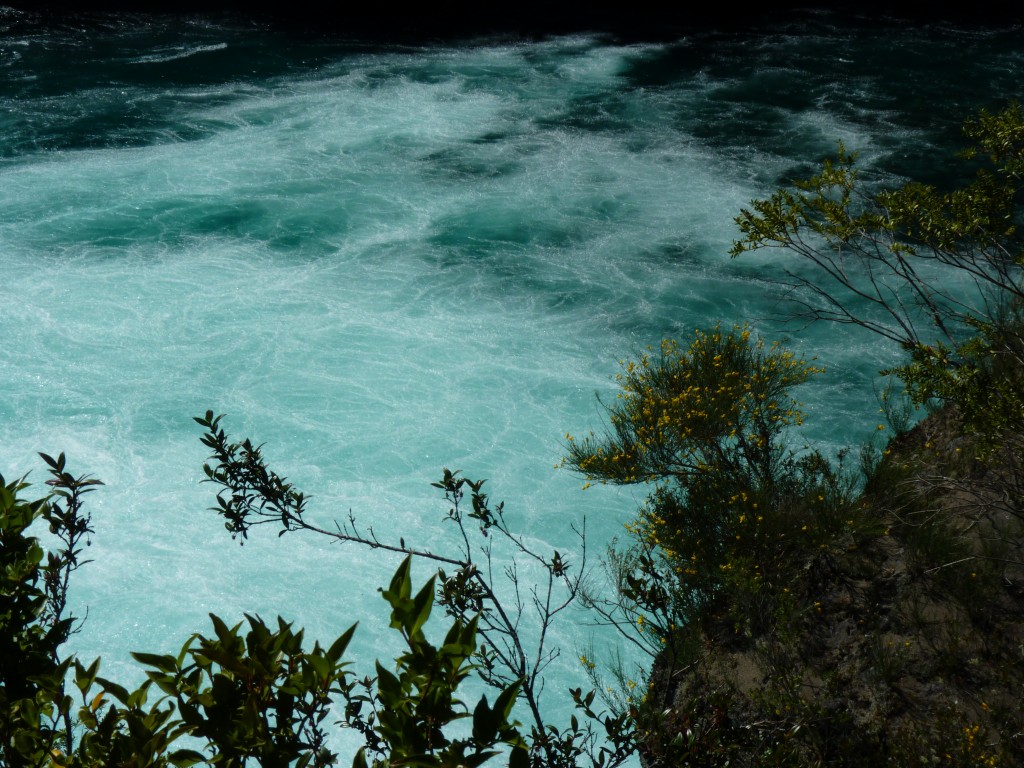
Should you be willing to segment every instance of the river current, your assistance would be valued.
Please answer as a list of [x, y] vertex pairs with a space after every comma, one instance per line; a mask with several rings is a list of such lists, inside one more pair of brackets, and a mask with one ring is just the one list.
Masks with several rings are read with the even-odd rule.
[[[494, 500], [505, 500], [509, 522], [538, 551], [574, 551], [570, 525], [586, 518], [591, 563], [630, 518], [644, 490], [581, 489], [582, 479], [557, 468], [566, 434], [601, 428], [603, 413], [594, 394], [613, 395], [617, 361], [703, 324], [747, 322], [821, 363], [827, 372], [799, 391], [810, 417], [800, 438], [828, 452], [869, 440], [879, 422], [876, 372], [896, 359], [896, 350], [849, 327], [787, 327], [774, 317], [785, 309], [773, 284], [791, 258], [779, 253], [729, 260], [739, 208], [812, 167], [841, 141], [880, 175], [944, 181], [966, 116], [1022, 96], [1024, 44], [1020, 30], [907, 25], [807, 13], [748, 31], [682, 30], [671, 40], [623, 43], [602, 34], [391, 44], [287, 33], [241, 18], [70, 17], [59, 22], [0, 7], [0, 470], [8, 479], [27, 472], [38, 487], [46, 477], [36, 451], [67, 452], [70, 468], [105, 481], [89, 500], [97, 529], [72, 595], [85, 623], [72, 645], [86, 659], [102, 654], [106, 677], [138, 681], [128, 650], [174, 651], [215, 612], [233, 624], [246, 612], [292, 619], [321, 641], [360, 621], [352, 651], [359, 667], [394, 648], [378, 592], [398, 562], [377, 552], [261, 529], [241, 548], [210, 511], [214, 489], [200, 483], [205, 452], [191, 417], [208, 409], [227, 414], [227, 431], [262, 442], [273, 466], [311, 496], [309, 516], [323, 523], [351, 514], [381, 535], [440, 549], [454, 545], [444, 503], [430, 486], [445, 466], [484, 479]], [[609, 654], [616, 644], [574, 612], [555, 629], [562, 656], [549, 668], [548, 706], [563, 713], [563, 689], [585, 684], [576, 656], [592, 642]]]

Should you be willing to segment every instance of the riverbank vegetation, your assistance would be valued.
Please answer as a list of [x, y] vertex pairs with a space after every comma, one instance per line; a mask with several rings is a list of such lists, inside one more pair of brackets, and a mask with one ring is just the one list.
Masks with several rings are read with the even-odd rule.
[[[590, 587], [586, 530], [580, 525], [577, 552], [541, 552], [527, 543], [478, 482], [446, 469], [435, 487], [447, 502], [453, 545], [443, 553], [380, 537], [351, 516], [325, 528], [306, 519], [307, 497], [268, 466], [260, 446], [230, 438], [212, 410], [197, 418], [210, 456], [205, 476], [218, 490], [214, 508], [233, 538], [247, 538], [258, 525], [391, 552], [405, 558], [383, 595], [404, 648], [398, 659], [377, 661], [373, 677], [357, 677], [344, 654], [355, 628], [346, 629], [326, 647], [305, 642], [301, 629], [252, 617], [233, 627], [213, 616], [211, 635], [193, 635], [176, 655], [134, 654], [148, 681], [133, 692], [100, 676], [99, 663], [76, 659], [63, 650], [78, 621], [66, 596], [92, 530], [85, 499], [100, 483], [69, 472], [64, 456], [46, 456], [48, 492], [32, 494], [24, 479], [0, 482], [0, 764], [46, 766], [327, 765], [337, 762], [328, 732], [351, 727], [364, 741], [353, 766], [473, 766], [498, 760], [514, 767], [617, 766], [637, 751], [648, 766], [1011, 766], [1024, 764], [1024, 465], [1024, 332], [1020, 203], [1024, 168], [1024, 114], [1013, 106], [968, 122], [968, 181], [951, 191], [910, 183], [891, 190], [862, 175], [844, 148], [816, 174], [742, 211], [734, 255], [774, 248], [802, 257], [780, 279], [807, 320], [854, 324], [902, 346], [907, 361], [889, 372], [907, 394], [887, 393], [875, 442], [831, 457], [804, 447], [798, 433], [804, 418], [793, 391], [821, 369], [744, 327], [711, 326], [621, 363], [618, 397], [604, 405], [608, 423], [593, 433], [567, 440], [565, 465], [593, 482], [646, 486], [648, 492], [622, 542], [612, 543], [602, 561], [615, 589], [611, 594]], [[544, 670], [558, 654], [547, 631], [582, 605], [651, 657], [647, 679], [620, 675], [619, 688], [605, 684], [617, 671], [586, 655], [579, 661], [597, 691], [544, 692]], [[564, 724], [548, 719], [543, 696], [566, 695], [578, 713]], [[488, 694], [471, 703], [463, 699], [468, 677], [477, 676]], [[530, 584], [517, 569], [494, 568], [499, 555], [541, 576]], [[414, 590], [412, 562], [419, 559], [435, 574]], [[928, 415], [912, 425], [914, 408]]]
[[[569, 444], [569, 464], [594, 480], [617, 483], [655, 482], [638, 514], [633, 547], [617, 557], [629, 597], [644, 610], [637, 616], [664, 642], [639, 710], [638, 745], [650, 765], [1024, 765], [1022, 702], [1024, 632], [1021, 439], [1024, 434], [1024, 326], [1021, 321], [1021, 176], [1024, 169], [1024, 118], [1018, 105], [968, 122], [970, 181], [949, 192], [914, 183], [887, 190], [862, 177], [844, 148], [816, 174], [742, 211], [734, 255], [772, 247], [802, 257], [781, 280], [806, 320], [854, 324], [903, 346], [908, 360], [890, 372], [904, 386], [909, 403], [883, 397], [885, 440], [830, 460], [809, 450], [793, 454], [786, 430], [798, 421], [786, 390], [812, 371], [809, 364], [760, 350], [748, 361], [726, 351], [740, 341], [750, 349], [745, 330], [735, 329], [711, 358], [703, 354], [705, 334], [698, 334], [689, 353], [626, 364], [620, 400], [608, 406], [608, 433]], [[910, 406], [924, 407], [929, 415], [911, 429]], [[680, 420], [677, 405], [699, 402]]]

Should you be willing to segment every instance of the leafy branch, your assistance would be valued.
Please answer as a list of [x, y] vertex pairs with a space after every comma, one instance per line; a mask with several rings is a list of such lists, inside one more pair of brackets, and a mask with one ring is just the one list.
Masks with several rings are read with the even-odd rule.
[[[209, 462], [203, 465], [207, 480], [220, 487], [213, 510], [222, 516], [232, 537], [246, 540], [252, 527], [269, 524], [278, 528], [278, 535], [300, 530], [338, 541], [425, 559], [437, 566], [436, 600], [451, 617], [468, 626], [471, 621], [483, 642], [475, 654], [477, 675], [487, 684], [502, 691], [514, 690], [530, 714], [531, 760], [535, 766], [575, 766], [580, 758], [589, 758], [595, 766], [619, 765], [629, 753], [622, 748], [598, 747], [598, 735], [591, 725], [580, 727], [574, 716], [574, 726], [564, 733], [546, 722], [541, 705], [545, 670], [560, 654], [550, 643], [550, 629], [559, 616], [582, 597], [587, 561], [585, 525], [571, 527], [579, 541], [578, 564], [561, 552], [541, 553], [530, 547], [507, 523], [503, 502], [493, 506], [483, 488], [484, 480], [474, 481], [446, 468], [434, 487], [442, 491], [449, 508], [444, 520], [455, 525], [458, 542], [452, 552], [443, 553], [406, 544], [403, 536], [398, 541], [381, 539], [372, 527], [363, 530], [352, 513], [329, 529], [311, 522], [305, 517], [307, 497], [289, 482], [268, 468], [261, 447], [248, 440], [232, 441], [221, 426], [222, 416], [209, 411], [194, 420], [207, 431], [200, 440], [212, 451]], [[540, 582], [525, 588], [516, 561], [539, 565]], [[502, 568], [495, 564], [495, 545], [504, 547], [511, 552], [512, 565]], [[524, 630], [527, 624], [533, 641], [527, 643]], [[601, 724], [614, 720], [614, 715], [604, 715]]]

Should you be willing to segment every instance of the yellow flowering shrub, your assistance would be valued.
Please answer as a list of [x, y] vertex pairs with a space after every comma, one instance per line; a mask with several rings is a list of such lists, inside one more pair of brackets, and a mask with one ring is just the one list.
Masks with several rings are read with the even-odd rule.
[[[686, 345], [666, 340], [659, 349], [621, 363], [617, 399], [606, 405], [609, 426], [604, 434], [568, 439], [565, 463], [583, 474], [588, 481], [620, 484], [651, 483], [652, 491], [627, 529], [643, 557], [636, 559], [642, 572], [631, 575], [626, 596], [651, 616], [649, 632], [658, 632], [658, 624], [692, 621], [703, 605], [726, 589], [737, 592], [732, 599], [738, 607], [758, 600], [766, 584], [777, 583], [795, 547], [828, 546], [837, 516], [847, 499], [841, 472], [816, 452], [797, 455], [786, 447], [786, 431], [801, 424], [804, 417], [790, 391], [821, 370], [782, 347], [756, 338], [746, 325], [726, 330], [719, 326], [696, 331]], [[650, 589], [656, 583], [676, 585], [666, 592]]]
[[708, 330], [697, 330], [686, 348], [671, 340], [663, 341], [660, 350], [642, 355], [638, 360], [624, 361], [617, 380], [622, 390], [608, 409], [610, 429], [604, 437], [591, 434], [580, 441], [569, 437], [567, 463], [590, 479], [623, 484], [673, 478], [682, 481], [713, 466], [741, 463], [756, 471], [769, 472], [777, 449], [775, 437], [787, 426], [801, 423], [803, 416], [787, 391], [820, 370], [780, 346], [753, 339], [749, 326], [736, 327], [727, 332], [718, 325]]

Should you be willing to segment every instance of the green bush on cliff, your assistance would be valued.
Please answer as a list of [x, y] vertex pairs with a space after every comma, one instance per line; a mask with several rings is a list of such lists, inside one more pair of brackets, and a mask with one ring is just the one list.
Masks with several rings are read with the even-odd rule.
[[798, 313], [802, 318], [857, 325], [901, 345], [911, 359], [893, 370], [919, 405], [933, 400], [959, 407], [967, 427], [994, 443], [1024, 432], [1024, 398], [1020, 382], [1024, 345], [1024, 238], [1019, 227], [1024, 223], [1024, 113], [1016, 103], [997, 113], [983, 112], [964, 126], [971, 144], [961, 155], [976, 170], [973, 180], [949, 191], [915, 182], [880, 190], [856, 168], [856, 157], [841, 146], [837, 158], [825, 162], [820, 172], [744, 209], [736, 220], [743, 237], [731, 249], [734, 256], [767, 248], [781, 248], [802, 258], [784, 281], [799, 303]]
[[610, 557], [623, 599], [598, 601], [609, 620], [653, 623], [663, 647], [637, 712], [640, 747], [652, 766], [902, 766], [919, 759], [938, 765], [994, 766], [1024, 759], [1019, 741], [1024, 631], [1024, 463], [1024, 346], [1021, 217], [1024, 117], [1014, 105], [966, 124], [975, 179], [948, 192], [913, 182], [891, 190], [865, 180], [844, 148], [816, 174], [753, 204], [736, 219], [742, 234], [733, 254], [776, 246], [803, 257], [782, 282], [797, 302], [797, 316], [861, 326], [904, 347], [909, 360], [893, 370], [913, 400], [941, 412], [862, 463], [864, 494], [856, 498], [854, 476], [814, 452], [799, 456], [788, 451], [787, 429], [799, 422], [787, 391], [812, 373], [810, 365], [751, 342], [746, 330], [699, 332], [688, 350], [667, 342], [660, 355], [627, 362], [604, 435], [569, 441], [567, 463], [592, 481], [654, 485], [631, 530], [636, 541]]
[[[848, 502], [843, 477], [816, 451], [799, 455], [789, 448], [792, 429], [804, 419], [790, 391], [820, 370], [776, 344], [767, 345], [743, 326], [726, 331], [719, 326], [696, 332], [686, 348], [667, 340], [660, 349], [624, 363], [618, 378], [622, 390], [607, 408], [610, 429], [604, 434], [568, 439], [566, 464], [592, 481], [621, 484], [648, 483], [654, 486], [629, 529], [641, 550], [658, 562], [657, 573], [638, 580], [629, 597], [636, 603], [658, 583], [665, 588], [662, 606], [649, 599], [650, 615], [639, 614], [633, 619], [666, 637], [672, 626], [700, 621], [702, 607], [712, 604], [727, 584], [742, 582], [755, 591], [778, 581], [794, 561], [794, 553], [828, 540], [842, 523]], [[760, 616], [737, 604], [737, 620], [758, 622]]]

